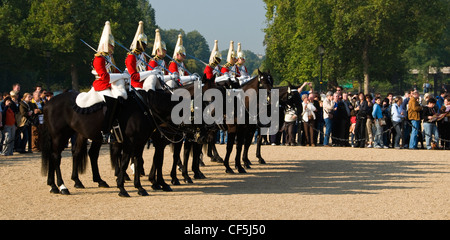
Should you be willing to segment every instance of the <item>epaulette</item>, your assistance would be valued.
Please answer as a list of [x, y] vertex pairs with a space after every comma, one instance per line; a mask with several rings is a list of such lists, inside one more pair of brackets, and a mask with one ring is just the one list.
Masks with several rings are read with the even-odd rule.
[[97, 57], [104, 56], [105, 57], [109, 55], [109, 54], [104, 52], [100, 52], [98, 53], [97, 53], [93, 56]]

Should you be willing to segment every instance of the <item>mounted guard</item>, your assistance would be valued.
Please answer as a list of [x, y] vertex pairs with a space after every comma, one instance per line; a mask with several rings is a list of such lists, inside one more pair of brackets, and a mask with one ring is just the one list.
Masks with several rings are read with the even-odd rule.
[[236, 72], [240, 73], [238, 74], [240, 75], [236, 76], [239, 81], [240, 85], [244, 84], [245, 83], [251, 79], [251, 76], [250, 76], [246, 67], [244, 64], [246, 59], [245, 54], [242, 50], [241, 45], [241, 43], [238, 43], [237, 56], [237, 60], [235, 68], [238, 70]]
[[178, 81], [179, 85], [181, 85], [181, 86], [193, 83], [193, 81], [200, 79], [200, 77], [195, 73], [191, 75], [190, 76], [188, 72], [186, 69], [184, 62], [186, 55], [186, 51], [184, 46], [183, 45], [182, 35], [180, 34], [179, 33], [178, 37], [173, 56], [173, 61], [170, 62], [168, 70], [172, 73], [172, 78], [174, 81]]
[[127, 94], [125, 86], [125, 79], [129, 78], [128, 73], [119, 73], [118, 69], [113, 68], [115, 64], [113, 56], [114, 50], [114, 38], [111, 32], [110, 22], [106, 21], [98, 47], [97, 52], [94, 56], [92, 73], [95, 77], [91, 90], [86, 93], [80, 93], [76, 99], [76, 103], [79, 108], [88, 108], [97, 103], [106, 102], [106, 108], [103, 128], [101, 132], [106, 133], [110, 131], [112, 126], [112, 123], [115, 117], [116, 109], [119, 103], [118, 97], [119, 98], [127, 99]]
[[239, 72], [235, 66], [237, 59], [236, 60], [237, 55], [234, 49], [234, 41], [230, 41], [230, 45], [227, 57], [227, 63], [221, 67], [221, 73], [224, 75], [218, 79], [217, 78], [215, 82], [222, 81], [224, 77], [227, 81], [229, 79], [234, 82], [237, 82], [236, 77], [241, 74], [239, 74]]
[[152, 52], [153, 57], [148, 64], [147, 70], [154, 70], [158, 72], [158, 75], [150, 75], [144, 82], [143, 87], [145, 91], [151, 90], [155, 91], [157, 89], [162, 89], [161, 82], [160, 84], [160, 79], [163, 78], [167, 85], [172, 88], [177, 85], [172, 80], [172, 76], [168, 75], [166, 64], [164, 60], [167, 50], [165, 42], [161, 40], [160, 30], [156, 28], [155, 33], [155, 39]]
[[210, 56], [209, 60], [209, 64], [205, 66], [204, 73], [206, 74], [206, 78], [209, 80], [213, 79], [215, 77], [213, 76], [219, 77], [220, 75], [220, 67], [219, 65], [221, 61], [222, 57], [222, 56], [219, 50], [218, 49], [218, 40], [215, 40], [214, 48], [213, 49]]
[[143, 21], [140, 21], [134, 38], [130, 47], [130, 51], [127, 56], [126, 61], [125, 59], [126, 70], [130, 75], [130, 82], [133, 87], [137, 90], [143, 90], [144, 80], [148, 78], [150, 75], [154, 75], [160, 72], [156, 70], [147, 71], [147, 61], [144, 53], [147, 45], [147, 37], [144, 32], [144, 25]]

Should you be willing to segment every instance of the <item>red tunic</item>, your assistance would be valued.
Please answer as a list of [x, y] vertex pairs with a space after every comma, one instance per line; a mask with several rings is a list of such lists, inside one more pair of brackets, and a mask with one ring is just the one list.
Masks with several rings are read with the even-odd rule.
[[137, 63], [136, 58], [133, 54], [129, 54], [126, 59], [125, 62], [127, 70], [131, 77], [131, 85], [135, 88], [143, 88], [143, 80], [141, 83], [140, 79], [140, 75], [138, 71], [137, 72], [136, 63]]
[[[170, 63], [168, 70], [173, 73], [178, 72], [178, 65], [173, 61], [171, 62]], [[184, 76], [188, 76], [188, 74], [185, 70], [184, 72]]]
[[[157, 67], [159, 67], [158, 63], [154, 60], [151, 60], [148, 65], [150, 66], [147, 66], [147, 70], [153, 70]], [[166, 75], [167, 75], [167, 71], [166, 73], [165, 69], [163, 69], [163, 74]], [[165, 63], [164, 66], [161, 67], [165, 67]]]
[[[230, 72], [232, 67], [227, 67], [224, 65], [221, 70], [222, 73], [228, 73]], [[232, 73], [235, 73], [236, 76], [240, 76], [240, 72], [239, 72], [238, 68], [235, 68], [235, 72]]]
[[106, 60], [101, 56], [96, 56], [93, 61], [93, 66], [98, 75], [99, 79], [94, 80], [93, 85], [95, 91], [102, 91], [107, 89], [111, 87], [109, 74], [106, 69]]
[[213, 78], [214, 76], [214, 67], [213, 69], [210, 65], [206, 65], [205, 69], [204, 70], [205, 75], [206, 73], [206, 78], [209, 80]]

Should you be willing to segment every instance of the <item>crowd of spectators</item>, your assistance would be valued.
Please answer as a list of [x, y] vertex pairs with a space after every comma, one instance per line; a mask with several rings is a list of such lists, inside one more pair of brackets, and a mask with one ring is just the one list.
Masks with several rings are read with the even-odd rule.
[[263, 136], [263, 144], [298, 146], [350, 147], [369, 148], [419, 149], [419, 144], [421, 149], [450, 149], [450, 96], [443, 90], [438, 96], [434, 97], [427, 91], [422, 98], [417, 90], [406, 91], [404, 96], [394, 96], [391, 92], [383, 97], [379, 94], [366, 94], [362, 93], [354, 94], [347, 92], [341, 87], [337, 87], [336, 91], [322, 94], [312, 91], [303, 91], [299, 89], [301, 96], [303, 109], [297, 112], [300, 116], [294, 120], [286, 121], [293, 118], [292, 108], [285, 112], [285, 121], [276, 135], [268, 136]]
[[0, 151], [2, 156], [11, 156], [14, 152], [25, 153], [40, 152], [40, 145], [39, 134], [43, 125], [43, 108], [45, 104], [53, 95], [53, 93], [43, 90], [41, 86], [36, 86], [31, 93], [21, 93], [20, 84], [17, 83], [12, 86], [12, 91], [3, 93], [0, 97], [0, 126], [1, 132], [0, 141]]

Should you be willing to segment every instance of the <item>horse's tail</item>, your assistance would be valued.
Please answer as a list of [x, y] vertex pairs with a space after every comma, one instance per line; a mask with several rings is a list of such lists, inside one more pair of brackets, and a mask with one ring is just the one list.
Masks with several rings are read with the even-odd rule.
[[41, 171], [42, 175], [47, 175], [49, 170], [50, 163], [52, 160], [52, 142], [48, 127], [48, 125], [47, 121], [45, 121], [42, 128], [40, 133], [41, 155], [42, 164], [41, 165]]
[[120, 163], [122, 150], [122, 144], [121, 144], [117, 142], [114, 142], [109, 144], [110, 146], [110, 159], [112, 168], [115, 169], [118, 167], [120, 167]]
[[[77, 162], [77, 166], [78, 173], [82, 173], [81, 174], [85, 173], [87, 166], [88, 156], [87, 143], [87, 139], [83, 138], [79, 135], [78, 134], [77, 139], [77, 140], [74, 146], [72, 146], [73, 160], [73, 161]], [[78, 154], [73, 154], [76, 153]]]

